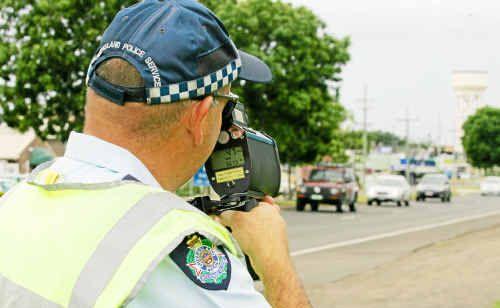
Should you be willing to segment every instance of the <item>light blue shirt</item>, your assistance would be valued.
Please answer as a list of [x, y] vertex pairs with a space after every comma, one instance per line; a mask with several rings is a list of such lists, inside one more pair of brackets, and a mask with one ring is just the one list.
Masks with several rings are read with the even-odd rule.
[[[128, 308], [177, 307], [202, 307], [206, 308], [215, 307], [270, 307], [262, 295], [254, 287], [253, 281], [248, 272], [245, 265], [235, 256], [227, 252], [231, 265], [231, 279], [227, 290], [207, 290], [193, 283], [168, 256], [159, 264], [135, 299], [127, 305]], [[129, 174], [144, 184], [160, 188], [159, 184], [141, 161], [128, 151], [118, 146], [88, 135], [73, 132], [70, 136], [64, 157], [58, 158], [50, 168], [59, 173], [62, 182], [83, 183], [91, 183], [120, 180]]]

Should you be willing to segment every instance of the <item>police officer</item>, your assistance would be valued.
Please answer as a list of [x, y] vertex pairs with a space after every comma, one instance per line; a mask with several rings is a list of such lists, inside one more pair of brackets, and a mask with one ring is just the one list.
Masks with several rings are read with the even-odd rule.
[[[266, 83], [272, 78], [269, 68], [257, 58], [236, 49], [223, 25], [212, 12], [194, 0], [145, 0], [119, 12], [102, 37], [102, 41], [90, 65], [87, 78], [88, 89], [85, 110], [85, 134], [71, 133], [64, 156], [36, 169], [25, 182], [16, 187], [0, 200], [0, 307], [266, 307], [309, 307], [308, 301], [289, 257], [285, 224], [271, 198], [267, 198], [250, 212], [226, 212], [213, 220], [170, 192], [187, 182], [211, 154], [221, 129], [221, 118], [228, 101], [238, 100], [230, 91], [231, 82], [240, 79]], [[265, 286], [265, 297], [255, 290], [245, 264], [243, 252], [249, 255]], [[232, 235], [223, 225], [231, 227]]]

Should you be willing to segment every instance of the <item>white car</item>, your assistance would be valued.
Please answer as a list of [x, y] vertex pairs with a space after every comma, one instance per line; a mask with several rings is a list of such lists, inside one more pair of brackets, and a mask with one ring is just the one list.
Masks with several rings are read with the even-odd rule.
[[379, 175], [375, 180], [367, 189], [367, 193], [368, 205], [375, 203], [380, 206], [382, 202], [396, 202], [399, 207], [404, 203], [406, 206], [410, 206], [410, 194], [411, 196], [410, 186], [404, 176], [398, 175]]
[[480, 189], [481, 195], [500, 195], [500, 177], [496, 176], [489, 176], [491, 177], [486, 177], [480, 184]]

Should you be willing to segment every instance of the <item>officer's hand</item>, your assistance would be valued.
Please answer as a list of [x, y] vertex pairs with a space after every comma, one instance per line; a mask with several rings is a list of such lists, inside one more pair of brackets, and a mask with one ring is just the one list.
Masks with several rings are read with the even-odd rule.
[[264, 279], [266, 274], [274, 269], [278, 268], [290, 261], [286, 228], [286, 224], [280, 213], [280, 209], [278, 205], [274, 204], [274, 200], [270, 197], [266, 197], [257, 207], [253, 208], [250, 212], [230, 211], [223, 212], [217, 219], [222, 224], [231, 228], [234, 236], [242, 249], [250, 258], [253, 266], [259, 276]]
[[280, 213], [279, 206], [275, 205], [272, 198], [266, 197], [260, 204], [249, 212], [230, 211], [224, 212], [217, 218], [221, 223], [231, 228], [234, 236], [239, 243], [243, 251], [250, 257], [253, 267], [265, 285], [265, 297], [273, 308], [281, 308], [299, 307], [304, 308], [311, 307], [305, 291], [295, 270], [289, 254], [286, 224]]

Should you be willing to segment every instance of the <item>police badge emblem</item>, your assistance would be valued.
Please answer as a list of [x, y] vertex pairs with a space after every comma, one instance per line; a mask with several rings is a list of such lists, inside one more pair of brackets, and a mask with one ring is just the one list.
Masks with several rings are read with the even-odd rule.
[[223, 280], [227, 278], [227, 268], [228, 264], [226, 256], [221, 250], [214, 246], [210, 240], [206, 239], [199, 239], [193, 246], [188, 248], [189, 250], [186, 257], [186, 264], [199, 281], [203, 283], [210, 283], [221, 284]]
[[172, 259], [189, 278], [198, 285], [204, 288], [212, 290], [227, 290], [229, 284], [231, 271], [231, 265], [226, 253], [223, 249], [216, 246], [208, 239], [194, 235], [189, 240], [185, 241], [174, 250], [170, 255]]

